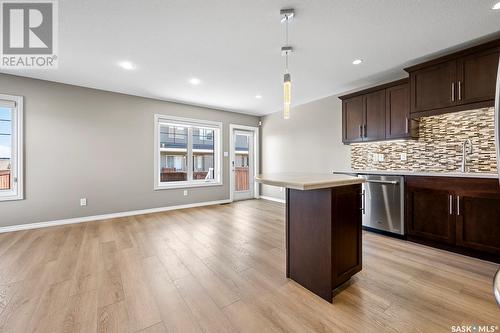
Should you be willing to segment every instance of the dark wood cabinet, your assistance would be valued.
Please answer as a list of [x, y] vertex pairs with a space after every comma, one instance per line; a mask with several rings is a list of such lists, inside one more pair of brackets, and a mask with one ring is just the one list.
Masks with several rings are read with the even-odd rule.
[[493, 49], [477, 54], [470, 55], [459, 59], [457, 65], [457, 95], [458, 103], [462, 104], [466, 104], [490, 100], [494, 100], [495, 94], [496, 81], [499, 58], [499, 50]]
[[358, 142], [363, 141], [364, 117], [364, 96], [358, 96], [345, 100], [343, 103], [343, 119], [344, 137], [344, 141], [349, 142]]
[[405, 69], [410, 75], [410, 92], [411, 98], [410, 111], [413, 118], [485, 107], [490, 107], [494, 105], [496, 82], [500, 52], [500, 39], [464, 50]]
[[410, 83], [412, 88], [411, 95], [411, 112], [413, 113], [444, 108], [456, 104], [456, 89], [455, 85], [456, 75], [456, 61], [449, 61], [451, 62], [442, 63], [415, 71], [410, 74]]
[[499, 262], [500, 258], [500, 187], [497, 179], [433, 177], [406, 177], [406, 227], [408, 239], [414, 241], [445, 248], [449, 250]]
[[436, 241], [453, 244], [455, 241], [455, 216], [453, 213], [453, 207], [452, 194], [445, 190], [422, 188], [415, 186], [408, 186], [407, 191], [407, 234], [417, 236]]
[[385, 117], [386, 115], [385, 90], [380, 90], [364, 95], [365, 103], [365, 111], [364, 136], [364, 141], [373, 141], [383, 139], [385, 139], [385, 129], [386, 121]]
[[409, 96], [409, 87], [407, 78], [359, 92], [340, 97], [342, 101], [343, 119], [343, 142], [347, 144], [355, 142], [381, 141], [386, 139], [418, 137], [418, 122], [410, 119]]
[[386, 133], [386, 139], [405, 138], [409, 136], [416, 136], [416, 132], [410, 134], [410, 130], [416, 130], [417, 126], [411, 126], [409, 92], [409, 83], [404, 83], [386, 89]]

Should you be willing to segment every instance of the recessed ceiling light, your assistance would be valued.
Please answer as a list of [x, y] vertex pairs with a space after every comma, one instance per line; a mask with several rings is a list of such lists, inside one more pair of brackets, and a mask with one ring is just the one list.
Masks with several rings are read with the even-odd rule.
[[362, 59], [357, 59], [353, 61], [352, 64], [357, 65], [361, 64], [363, 61]]
[[500, 2], [498, 2], [491, 8], [494, 10], [499, 10], [500, 8]]
[[201, 82], [201, 80], [197, 78], [191, 78], [190, 80], [189, 78], [189, 83], [193, 85], [199, 85]]
[[257, 99], [262, 99], [262, 95], [259, 94], [254, 97]]
[[136, 67], [132, 62], [128, 61], [122, 61], [118, 63], [119, 66], [126, 70], [134, 70]]

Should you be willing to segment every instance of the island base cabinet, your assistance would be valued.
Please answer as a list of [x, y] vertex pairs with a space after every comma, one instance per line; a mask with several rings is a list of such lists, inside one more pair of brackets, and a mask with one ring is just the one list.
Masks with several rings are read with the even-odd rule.
[[361, 270], [361, 184], [313, 190], [301, 190], [287, 189], [286, 220], [287, 276], [306, 288], [329, 302], [332, 302], [334, 289], [346, 281], [353, 275]]

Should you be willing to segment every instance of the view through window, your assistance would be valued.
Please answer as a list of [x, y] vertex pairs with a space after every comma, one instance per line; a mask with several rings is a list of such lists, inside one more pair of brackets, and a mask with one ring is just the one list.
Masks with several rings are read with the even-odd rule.
[[12, 174], [12, 169], [12, 109], [3, 107], [0, 107], [0, 190], [10, 190], [12, 186], [11, 182]]
[[177, 121], [160, 118], [158, 121], [159, 139], [157, 143], [159, 150], [159, 185], [166, 187], [170, 185], [194, 185], [204, 183], [218, 183], [220, 176], [220, 167], [218, 161], [218, 157], [220, 153], [219, 148], [220, 125], [216, 124], [199, 122]]

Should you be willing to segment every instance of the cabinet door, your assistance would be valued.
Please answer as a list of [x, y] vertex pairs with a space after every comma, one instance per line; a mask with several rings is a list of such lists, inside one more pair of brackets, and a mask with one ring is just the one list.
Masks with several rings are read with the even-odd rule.
[[454, 244], [455, 240], [455, 217], [453, 213], [453, 196], [447, 190], [439, 190], [424, 188], [412, 187], [408, 186], [406, 191], [407, 195], [407, 220], [408, 234], [426, 240], [442, 242], [443, 243]]
[[381, 90], [365, 95], [365, 108], [364, 141], [373, 141], [378, 140], [385, 139], [385, 110], [386, 106], [385, 99], [385, 90]]
[[478, 194], [463, 196], [457, 196], [457, 224], [456, 235], [457, 245], [477, 250], [500, 254], [500, 195], [494, 195], [493, 194]]
[[458, 59], [458, 71], [457, 94], [458, 103], [462, 104], [466, 104], [483, 101], [494, 100], [499, 59], [500, 52], [496, 49]]
[[358, 96], [343, 101], [343, 128], [344, 132], [343, 139], [344, 143], [355, 142], [363, 141], [362, 131], [364, 122], [364, 101], [363, 96]]
[[410, 136], [409, 122], [410, 116], [409, 93], [409, 84], [404, 84], [392, 87], [386, 89], [386, 138], [401, 138]]
[[448, 107], [456, 104], [457, 96], [457, 87], [455, 86], [456, 72], [456, 61], [452, 61], [442, 63], [415, 71], [410, 74], [411, 88], [411, 113], [433, 110]]

